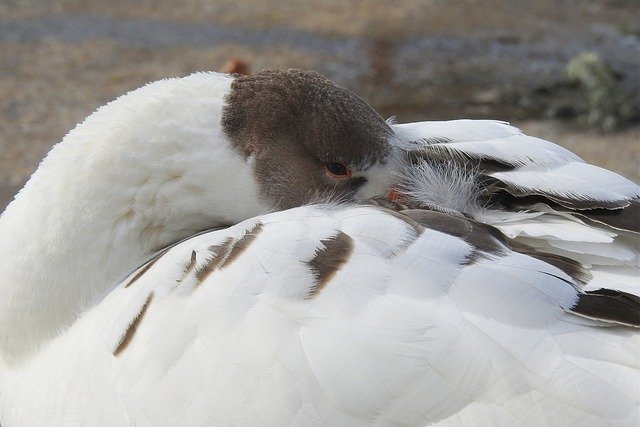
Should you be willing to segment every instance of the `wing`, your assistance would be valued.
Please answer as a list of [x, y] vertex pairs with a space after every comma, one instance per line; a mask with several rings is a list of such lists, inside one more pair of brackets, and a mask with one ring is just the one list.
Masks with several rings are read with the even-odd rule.
[[[181, 243], [139, 269], [47, 349], [11, 385], [15, 402], [2, 402], [8, 419], [19, 425], [17, 406], [34, 423], [70, 422], [155, 425], [160, 424], [360, 425], [364, 424], [519, 425], [616, 423], [631, 426], [638, 417], [638, 333], [624, 324], [639, 325], [639, 302], [627, 294], [590, 294], [579, 291], [585, 271], [565, 258], [511, 245], [495, 228], [454, 215], [420, 210], [401, 212], [377, 206], [346, 207], [308, 206], [255, 218], [224, 230], [204, 234]], [[590, 319], [571, 313], [593, 303]]]
[[553, 143], [523, 134], [517, 129], [503, 122], [479, 120], [455, 120], [443, 122], [426, 122], [392, 125], [400, 144], [416, 162], [423, 164], [427, 173], [422, 178], [430, 194], [453, 194], [447, 199], [424, 198], [422, 204], [438, 208], [453, 199], [456, 203], [453, 210], [469, 215], [479, 221], [495, 226], [512, 239], [542, 251], [568, 257], [589, 267], [592, 279], [585, 289], [592, 291], [605, 287], [640, 294], [638, 236], [640, 229], [640, 186], [610, 171], [585, 163], [573, 153]]
[[640, 187], [627, 179], [612, 172], [587, 163], [571, 152], [553, 143], [523, 134], [517, 129], [503, 122], [480, 120], [456, 120], [441, 122], [423, 122], [392, 125], [402, 147], [414, 156], [426, 161], [450, 161], [466, 168], [476, 175], [489, 203], [502, 207], [515, 205], [523, 207], [545, 200], [563, 211], [578, 210], [582, 216], [623, 228], [638, 231], [640, 220], [638, 214], [639, 207]]

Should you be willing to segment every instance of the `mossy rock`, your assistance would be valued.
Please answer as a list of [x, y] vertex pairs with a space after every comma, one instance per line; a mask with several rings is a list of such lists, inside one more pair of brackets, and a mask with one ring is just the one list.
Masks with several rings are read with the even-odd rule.
[[570, 61], [566, 69], [568, 75], [571, 80], [580, 86], [583, 96], [584, 105], [577, 106], [579, 119], [606, 132], [615, 130], [637, 121], [640, 111], [638, 96], [624, 92], [614, 71], [595, 53], [588, 52], [580, 54]]

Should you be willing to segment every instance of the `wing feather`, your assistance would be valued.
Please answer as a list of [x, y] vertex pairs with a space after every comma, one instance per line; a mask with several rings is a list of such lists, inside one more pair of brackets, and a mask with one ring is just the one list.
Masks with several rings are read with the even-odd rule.
[[[529, 425], [603, 421], [628, 425], [638, 416], [638, 335], [630, 328], [580, 318], [570, 313], [580, 298], [580, 283], [553, 265], [510, 249], [496, 230], [459, 217], [440, 213], [417, 220], [377, 206], [349, 207], [309, 206], [263, 216], [178, 243], [137, 276], [134, 286], [125, 281], [33, 361], [18, 378], [9, 380], [16, 401], [2, 402], [3, 408], [22, 406], [36, 423], [79, 419], [77, 414], [97, 414], [122, 423], [161, 424], [171, 420], [186, 424], [412, 424], [472, 422], [475, 415], [500, 425], [517, 420]], [[224, 251], [227, 255], [241, 242], [232, 262], [221, 262], [205, 276], [197, 274]], [[329, 265], [334, 270], [321, 288], [313, 265]], [[113, 352], [134, 322], [136, 329], [123, 351]], [[610, 296], [600, 291], [601, 299], [590, 312], [596, 319]], [[332, 247], [326, 242], [344, 234], [351, 243]], [[43, 371], [56, 371], [51, 382], [39, 383]], [[636, 307], [633, 300], [616, 294], [615, 301]], [[24, 384], [40, 384], [38, 394]], [[63, 384], [66, 393], [51, 392]], [[446, 231], [458, 228], [458, 236]]]
[[[637, 202], [640, 197], [640, 187], [627, 179], [612, 172], [586, 163], [573, 153], [548, 141], [522, 134], [520, 130], [502, 122], [479, 120], [455, 120], [439, 122], [422, 122], [392, 125], [400, 147], [409, 153], [410, 157], [441, 162], [445, 160], [454, 161], [470, 174], [477, 177], [481, 186], [494, 204], [518, 202], [525, 205], [527, 197], [542, 197], [565, 208], [581, 210], [582, 215], [589, 217], [593, 209], [594, 221], [604, 220], [627, 229], [638, 229], [638, 219], [605, 218], [599, 209], [623, 210], [629, 207], [637, 212]], [[505, 192], [512, 197], [504, 200]]]

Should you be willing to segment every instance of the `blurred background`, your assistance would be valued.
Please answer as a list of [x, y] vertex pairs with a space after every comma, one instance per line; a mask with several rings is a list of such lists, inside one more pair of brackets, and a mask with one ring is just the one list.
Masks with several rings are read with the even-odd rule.
[[166, 77], [183, 76], [196, 71], [229, 69], [234, 58], [255, 71], [267, 68], [302, 68], [318, 70], [339, 84], [355, 91], [386, 117], [395, 116], [399, 122], [436, 119], [489, 118], [508, 120], [525, 131], [568, 147], [586, 159], [640, 182], [640, 128], [638, 124], [640, 68], [640, 2], [636, 0], [334, 0], [310, 1], [266, 0], [0, 0], [0, 211], [36, 167], [39, 160], [65, 133], [99, 106], [147, 82]]

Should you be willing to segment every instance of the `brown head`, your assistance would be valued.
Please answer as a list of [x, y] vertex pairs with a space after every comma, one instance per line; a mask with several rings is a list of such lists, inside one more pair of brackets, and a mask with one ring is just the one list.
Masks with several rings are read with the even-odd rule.
[[222, 120], [222, 127], [236, 149], [246, 156], [253, 158], [256, 177], [262, 196], [279, 208], [290, 208], [330, 195], [340, 200], [357, 200], [385, 190], [374, 176], [372, 168], [386, 167], [391, 160], [392, 151], [389, 142], [393, 133], [385, 121], [365, 102], [353, 93], [336, 85], [326, 78], [312, 71], [292, 70], [267, 70], [252, 76], [240, 76], [236, 78], [227, 97]]

